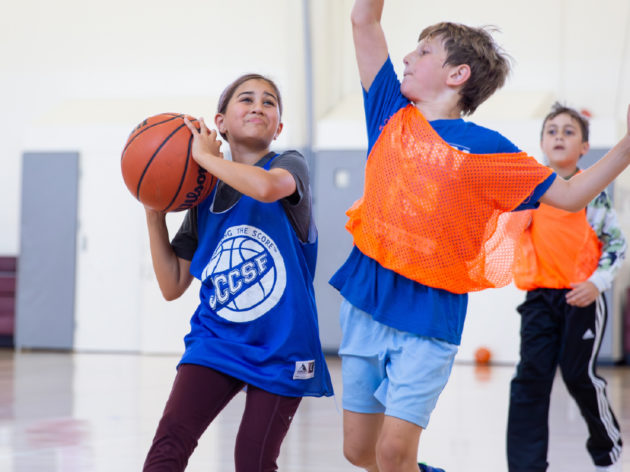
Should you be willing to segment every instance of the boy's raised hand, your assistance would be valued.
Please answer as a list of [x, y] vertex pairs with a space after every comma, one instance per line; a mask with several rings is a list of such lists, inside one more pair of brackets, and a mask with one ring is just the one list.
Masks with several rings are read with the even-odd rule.
[[378, 72], [388, 57], [388, 49], [384, 33], [381, 26], [381, 17], [384, 4], [384, 0], [355, 0], [351, 14], [351, 18], [355, 51], [361, 84], [366, 91], [369, 91], [372, 83]]

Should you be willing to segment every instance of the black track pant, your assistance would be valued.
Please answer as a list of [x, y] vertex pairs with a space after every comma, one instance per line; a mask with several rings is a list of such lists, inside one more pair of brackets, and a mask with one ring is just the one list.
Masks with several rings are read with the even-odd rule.
[[527, 293], [525, 302], [518, 307], [521, 318], [521, 334], [520, 361], [511, 384], [507, 434], [507, 451], [509, 472], [544, 472], [547, 468], [548, 430], [548, 418], [551, 388], [558, 365], [568, 390], [576, 402], [587, 424], [589, 435], [586, 446], [595, 464], [605, 466], [616, 462], [620, 455], [622, 442], [619, 427], [606, 395], [606, 381], [595, 373], [596, 361], [606, 322], [606, 306], [603, 294], [590, 306], [582, 308], [570, 306], [565, 302], [566, 289], [537, 289]]

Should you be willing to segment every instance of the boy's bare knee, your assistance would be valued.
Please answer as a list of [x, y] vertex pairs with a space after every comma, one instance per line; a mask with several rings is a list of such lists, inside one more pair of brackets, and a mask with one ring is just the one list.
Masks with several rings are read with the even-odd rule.
[[343, 448], [345, 458], [353, 465], [369, 470], [376, 470], [376, 445], [383, 421], [383, 414], [370, 414], [358, 413], [344, 410], [344, 444]]
[[379, 472], [384, 472], [405, 470], [409, 470], [407, 467], [411, 464], [416, 464], [416, 457], [409, 454], [407, 448], [393, 442], [382, 442], [377, 446], [376, 455], [379, 468]]
[[373, 449], [361, 446], [353, 445], [349, 445], [348, 442], [344, 442], [344, 446], [343, 450], [344, 456], [351, 464], [357, 467], [368, 469], [376, 465], [376, 457], [375, 452]]
[[379, 472], [408, 471], [417, 469], [417, 456], [419, 437], [421, 430], [420, 428], [407, 422], [390, 417], [376, 447], [376, 457], [379, 469]]

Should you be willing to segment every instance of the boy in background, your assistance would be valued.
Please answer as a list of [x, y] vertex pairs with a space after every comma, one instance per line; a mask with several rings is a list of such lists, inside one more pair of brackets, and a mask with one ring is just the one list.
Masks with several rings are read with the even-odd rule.
[[[531, 222], [517, 247], [514, 280], [517, 287], [527, 291], [526, 299], [518, 308], [521, 318], [520, 361], [511, 385], [507, 441], [509, 471], [541, 472], [547, 470], [548, 419], [551, 390], [558, 365], [569, 393], [575, 400], [588, 426], [589, 436], [586, 446], [598, 471], [619, 470], [622, 441], [618, 423], [613, 413], [606, 394], [606, 381], [596, 374], [597, 357], [606, 325], [607, 313], [604, 291], [611, 287], [613, 279], [625, 259], [626, 241], [618, 225], [615, 212], [605, 189], [580, 212], [571, 213], [543, 204], [531, 214]], [[580, 171], [577, 161], [589, 150], [589, 122], [574, 109], [555, 103], [543, 123], [541, 134], [541, 147], [550, 166], [562, 179], [569, 179]]]

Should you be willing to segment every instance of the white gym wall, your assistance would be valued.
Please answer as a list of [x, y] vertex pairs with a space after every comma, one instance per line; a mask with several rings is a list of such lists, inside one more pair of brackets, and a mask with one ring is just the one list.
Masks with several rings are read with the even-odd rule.
[[[280, 85], [285, 104], [285, 128], [276, 148], [304, 148], [309, 140], [308, 89], [305, 74], [307, 60], [312, 66], [314, 151], [363, 150], [366, 144], [359, 82], [354, 60], [349, 19], [352, 0], [192, 0], [183, 4], [162, 0], [143, 0], [102, 2], [25, 0], [7, 5], [0, 21], [0, 124], [3, 146], [0, 177], [0, 255], [19, 255], [21, 159], [25, 151], [77, 151], [80, 156], [79, 203], [75, 310], [75, 349], [144, 352], [180, 352], [196, 298], [195, 288], [175, 303], [162, 301], [152, 273], [142, 206], [132, 198], [120, 178], [120, 153], [130, 129], [147, 116], [171, 110], [212, 119], [220, 90], [243, 72], [257, 71], [271, 76]], [[496, 38], [516, 60], [508, 84], [470, 118], [499, 130], [524, 150], [541, 159], [538, 141], [541, 120], [554, 99], [592, 112], [592, 147], [610, 148], [624, 132], [625, 109], [630, 100], [630, 4], [625, 0], [584, 1], [540, 0], [510, 4], [496, 0], [437, 2], [413, 0], [388, 0], [383, 19], [395, 68], [402, 71], [402, 57], [412, 49], [422, 27], [443, 20], [500, 27]], [[510, 287], [472, 296], [459, 359], [470, 359], [477, 345], [490, 346], [497, 360], [512, 362], [517, 358], [518, 318], [512, 309], [523, 294]], [[626, 233], [630, 238], [630, 175], [628, 171], [615, 182], [615, 204]], [[617, 281], [616, 308], [621, 311], [630, 277], [627, 263]], [[305, 46], [303, 20], [310, 17], [311, 56]], [[169, 224], [175, 231], [182, 215], [169, 215]], [[344, 212], [335, 206], [327, 212]]]

